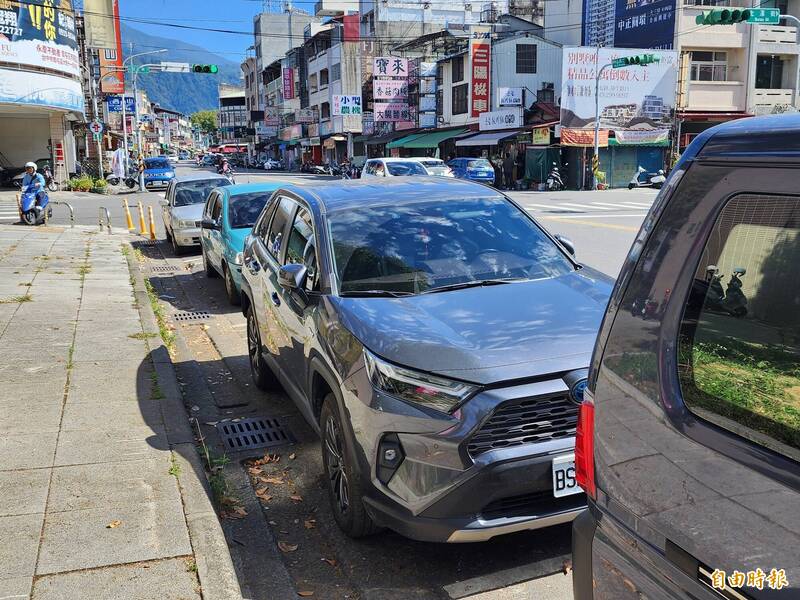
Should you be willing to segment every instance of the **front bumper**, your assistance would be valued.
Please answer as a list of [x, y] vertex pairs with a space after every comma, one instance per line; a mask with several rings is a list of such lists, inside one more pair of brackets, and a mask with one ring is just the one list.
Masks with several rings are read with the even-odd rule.
[[167, 187], [172, 178], [149, 178], [145, 176], [144, 183], [146, 188], [153, 187]]
[[[567, 384], [561, 379], [483, 391], [471, 399], [450, 417], [433, 418], [403, 402], [374, 390], [362, 371], [345, 382], [345, 398], [356, 441], [362, 452], [363, 470], [369, 469], [371, 484], [365, 498], [366, 509], [374, 521], [413, 539], [436, 542], [474, 542], [517, 531], [542, 528], [572, 521], [586, 506], [585, 494], [581, 493], [556, 498], [553, 493], [553, 459], [574, 451], [574, 431], [536, 443], [508, 441], [508, 446], [475, 449], [476, 436], [501, 407], [527, 399], [549, 398], [570, 392]], [[387, 481], [385, 474], [379, 477], [380, 448], [387, 435], [395, 437], [402, 448], [403, 460]]]
[[192, 228], [174, 228], [172, 234], [178, 246], [200, 246], [200, 241], [201, 229], [197, 226]]

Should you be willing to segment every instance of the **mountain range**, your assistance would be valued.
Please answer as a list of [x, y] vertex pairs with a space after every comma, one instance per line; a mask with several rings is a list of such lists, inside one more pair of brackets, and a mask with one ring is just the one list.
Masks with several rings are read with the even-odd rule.
[[163, 61], [186, 62], [193, 64], [217, 64], [220, 70], [216, 75], [187, 73], [159, 73], [139, 74], [137, 85], [147, 91], [148, 98], [163, 107], [187, 114], [191, 114], [200, 110], [216, 109], [218, 105], [218, 94], [217, 87], [219, 83], [241, 84], [241, 71], [239, 63], [233, 62], [200, 47], [185, 43], [179, 40], [151, 35], [138, 30], [122, 23], [121, 32], [124, 57], [134, 53], [163, 48], [168, 48], [167, 52], [134, 60], [142, 63]]

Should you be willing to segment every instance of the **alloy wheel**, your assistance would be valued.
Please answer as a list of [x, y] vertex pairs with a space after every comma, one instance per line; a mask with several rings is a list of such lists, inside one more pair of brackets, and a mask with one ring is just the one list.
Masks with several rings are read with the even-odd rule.
[[327, 468], [330, 486], [336, 497], [338, 510], [343, 514], [347, 513], [349, 506], [349, 495], [348, 482], [345, 467], [344, 451], [340, 429], [334, 418], [329, 418], [326, 424], [325, 437], [325, 449], [327, 456]]
[[260, 344], [256, 327], [255, 320], [252, 315], [249, 315], [247, 323], [247, 332], [248, 348], [251, 370], [253, 371], [254, 379], [258, 380], [260, 367], [259, 354], [259, 348]]

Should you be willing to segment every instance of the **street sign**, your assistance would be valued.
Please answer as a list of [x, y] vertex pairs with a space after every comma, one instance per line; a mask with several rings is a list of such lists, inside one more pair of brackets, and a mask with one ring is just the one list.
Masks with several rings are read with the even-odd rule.
[[780, 9], [776, 8], [755, 8], [753, 9], [748, 9], [749, 14], [747, 18], [747, 23], [779, 24], [780, 19]]
[[145, 74], [150, 72], [150, 66], [146, 66], [128, 65], [128, 71], [130, 74], [143, 73]]
[[102, 133], [93, 133], [93, 137], [94, 141], [101, 141], [102, 139]]
[[167, 62], [163, 61], [160, 63], [161, 71], [164, 72], [187, 73], [191, 73], [191, 66], [189, 63], [177, 62]]
[[91, 122], [88, 126], [89, 130], [96, 136], [101, 135], [104, 129], [104, 124], [97, 120]]

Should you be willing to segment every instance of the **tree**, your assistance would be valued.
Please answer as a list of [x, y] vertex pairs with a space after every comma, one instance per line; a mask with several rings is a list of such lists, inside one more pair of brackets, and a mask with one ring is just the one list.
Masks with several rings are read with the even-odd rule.
[[203, 110], [195, 113], [190, 116], [190, 119], [193, 125], [199, 128], [203, 133], [210, 134], [216, 133], [217, 129], [217, 110]]

